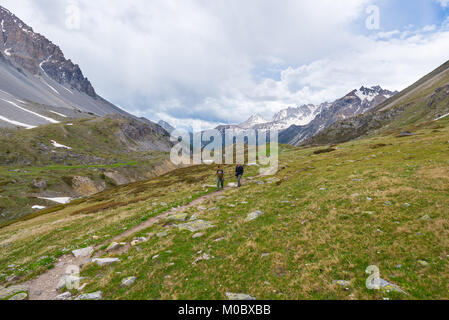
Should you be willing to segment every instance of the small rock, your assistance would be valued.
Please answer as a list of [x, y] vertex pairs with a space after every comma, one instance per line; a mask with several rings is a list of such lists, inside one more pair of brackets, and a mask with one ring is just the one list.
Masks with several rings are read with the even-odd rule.
[[418, 264], [424, 267], [428, 267], [430, 265], [427, 261], [421, 260], [420, 261], [419, 259]]
[[334, 285], [338, 285], [344, 287], [349, 287], [351, 285], [350, 281], [342, 280], [334, 280], [333, 283]]
[[16, 275], [13, 275], [6, 277], [6, 282], [13, 282], [19, 280], [19, 277], [15, 276]]
[[193, 221], [198, 220], [199, 216], [199, 214], [193, 214], [190, 219], [190, 221]]
[[392, 202], [391, 201], [387, 201], [383, 204], [386, 206], [391, 206], [392, 204]]
[[121, 262], [121, 260], [117, 258], [95, 258], [97, 259], [93, 259], [92, 262], [95, 263], [100, 266], [107, 266], [112, 264]]
[[432, 219], [431, 218], [429, 215], [428, 215], [426, 215], [422, 217], [421, 220], [427, 221]]
[[137, 278], [133, 276], [132, 277], [128, 277], [122, 280], [121, 285], [122, 289], [123, 287], [127, 287], [131, 286], [135, 282]]
[[165, 231], [158, 233], [155, 235], [160, 238], [165, 237], [169, 234]]
[[113, 244], [112, 242], [106, 250], [107, 252], [114, 251], [120, 248], [122, 246], [119, 243], [115, 242], [113, 242]]
[[373, 201], [373, 199], [369, 197], [367, 197], [366, 200], [369, 201]]
[[155, 260], [159, 258], [159, 255], [156, 255], [152, 257], [152, 260]]
[[411, 204], [407, 203], [404, 203], [403, 206], [404, 208], [408, 208], [411, 207]]
[[28, 292], [30, 288], [24, 285], [15, 285], [13, 286], [12, 286], [5, 288], [0, 287], [0, 300], [16, 294], [22, 292]]
[[62, 294], [57, 296], [55, 299], [56, 300], [71, 300], [72, 296], [70, 292], [66, 292]]
[[202, 237], [204, 234], [205, 233], [197, 233], [193, 235], [192, 238], [194, 239]]
[[256, 211], [251, 213], [250, 213], [245, 220], [246, 221], [248, 222], [251, 221], [255, 220], [264, 214], [263, 213], [262, 211]]
[[201, 220], [195, 220], [197, 221], [192, 221], [184, 224], [178, 225], [178, 228], [181, 230], [187, 230], [191, 232], [195, 232], [211, 228], [215, 227], [212, 223], [207, 221]]
[[86, 248], [80, 249], [72, 251], [72, 255], [73, 254], [75, 258], [86, 257], [90, 257], [94, 251], [94, 248], [92, 247], [88, 247]]
[[188, 214], [186, 213], [180, 213], [176, 214], [170, 215], [165, 219], [171, 221], [185, 222], [187, 220], [188, 216]]
[[101, 300], [102, 298], [102, 292], [100, 291], [92, 293], [84, 294], [83, 294], [77, 297], [76, 300]]
[[23, 292], [19, 293], [15, 295], [8, 299], [9, 300], [13, 301], [26, 300], [28, 298], [28, 294]]
[[204, 254], [197, 258], [192, 264], [196, 264], [196, 263], [204, 260], [206, 261], [211, 259], [210, 255], [209, 255], [205, 253]]
[[227, 292], [226, 295], [229, 300], [255, 300], [257, 299], [249, 295], [240, 293], [233, 293]]

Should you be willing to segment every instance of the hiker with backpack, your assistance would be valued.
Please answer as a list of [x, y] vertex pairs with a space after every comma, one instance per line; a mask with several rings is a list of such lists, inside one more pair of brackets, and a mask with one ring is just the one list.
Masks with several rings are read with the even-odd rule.
[[217, 191], [221, 190], [220, 189], [220, 184], [221, 186], [221, 188], [224, 189], [224, 171], [221, 166], [218, 166], [218, 169], [216, 173], [217, 179]]
[[238, 187], [241, 187], [241, 180], [243, 176], [244, 172], [244, 168], [243, 165], [237, 164], [235, 172], [235, 176], [237, 177], [238, 185]]

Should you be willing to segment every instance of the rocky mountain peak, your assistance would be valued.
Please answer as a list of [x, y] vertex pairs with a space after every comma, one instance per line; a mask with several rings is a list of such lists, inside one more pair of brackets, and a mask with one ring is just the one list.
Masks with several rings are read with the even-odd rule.
[[40, 76], [44, 74], [63, 85], [68, 85], [70, 88], [75, 89], [92, 97], [96, 97], [95, 91], [89, 80], [83, 76], [81, 69], [70, 60], [66, 59], [61, 49], [43, 36], [34, 32], [32, 28], [27, 25], [21, 20], [5, 8], [0, 6], [0, 50], [4, 56], [14, 64], [26, 70], [34, 75]]
[[245, 129], [246, 129], [250, 128], [256, 125], [267, 123], [268, 121], [258, 114], [251, 116], [248, 120], [243, 123], [238, 126]]

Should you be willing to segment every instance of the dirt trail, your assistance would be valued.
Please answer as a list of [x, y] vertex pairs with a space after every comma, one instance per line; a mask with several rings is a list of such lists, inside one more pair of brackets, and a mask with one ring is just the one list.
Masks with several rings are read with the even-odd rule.
[[[57, 290], [58, 285], [61, 280], [67, 273], [67, 268], [75, 266], [80, 268], [91, 259], [86, 257], [80, 258], [76, 258], [70, 253], [59, 258], [56, 263], [54, 268], [45, 272], [36, 278], [24, 283], [25, 286], [29, 287], [29, 300], [55, 300], [60, 293]], [[198, 198], [187, 205], [172, 209], [161, 214], [155, 217], [151, 218], [136, 226], [111, 239], [106, 242], [95, 247], [95, 250], [99, 250], [104, 244], [108, 244], [114, 242], [118, 242], [122, 239], [133, 235], [152, 226], [172, 214], [184, 211], [192, 207], [197, 206], [209, 199], [213, 198], [222, 194], [222, 192], [214, 192]], [[99, 257], [105, 253], [102, 251], [97, 251], [93, 257]], [[226, 187], [223, 191], [233, 189], [230, 187]], [[128, 244], [126, 248], [130, 248]]]

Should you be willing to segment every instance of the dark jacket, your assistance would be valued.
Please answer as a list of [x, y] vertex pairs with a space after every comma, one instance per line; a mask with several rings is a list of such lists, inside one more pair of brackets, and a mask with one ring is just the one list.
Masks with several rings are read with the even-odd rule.
[[237, 166], [235, 171], [235, 175], [238, 176], [242, 175], [244, 174], [244, 170], [243, 166]]

